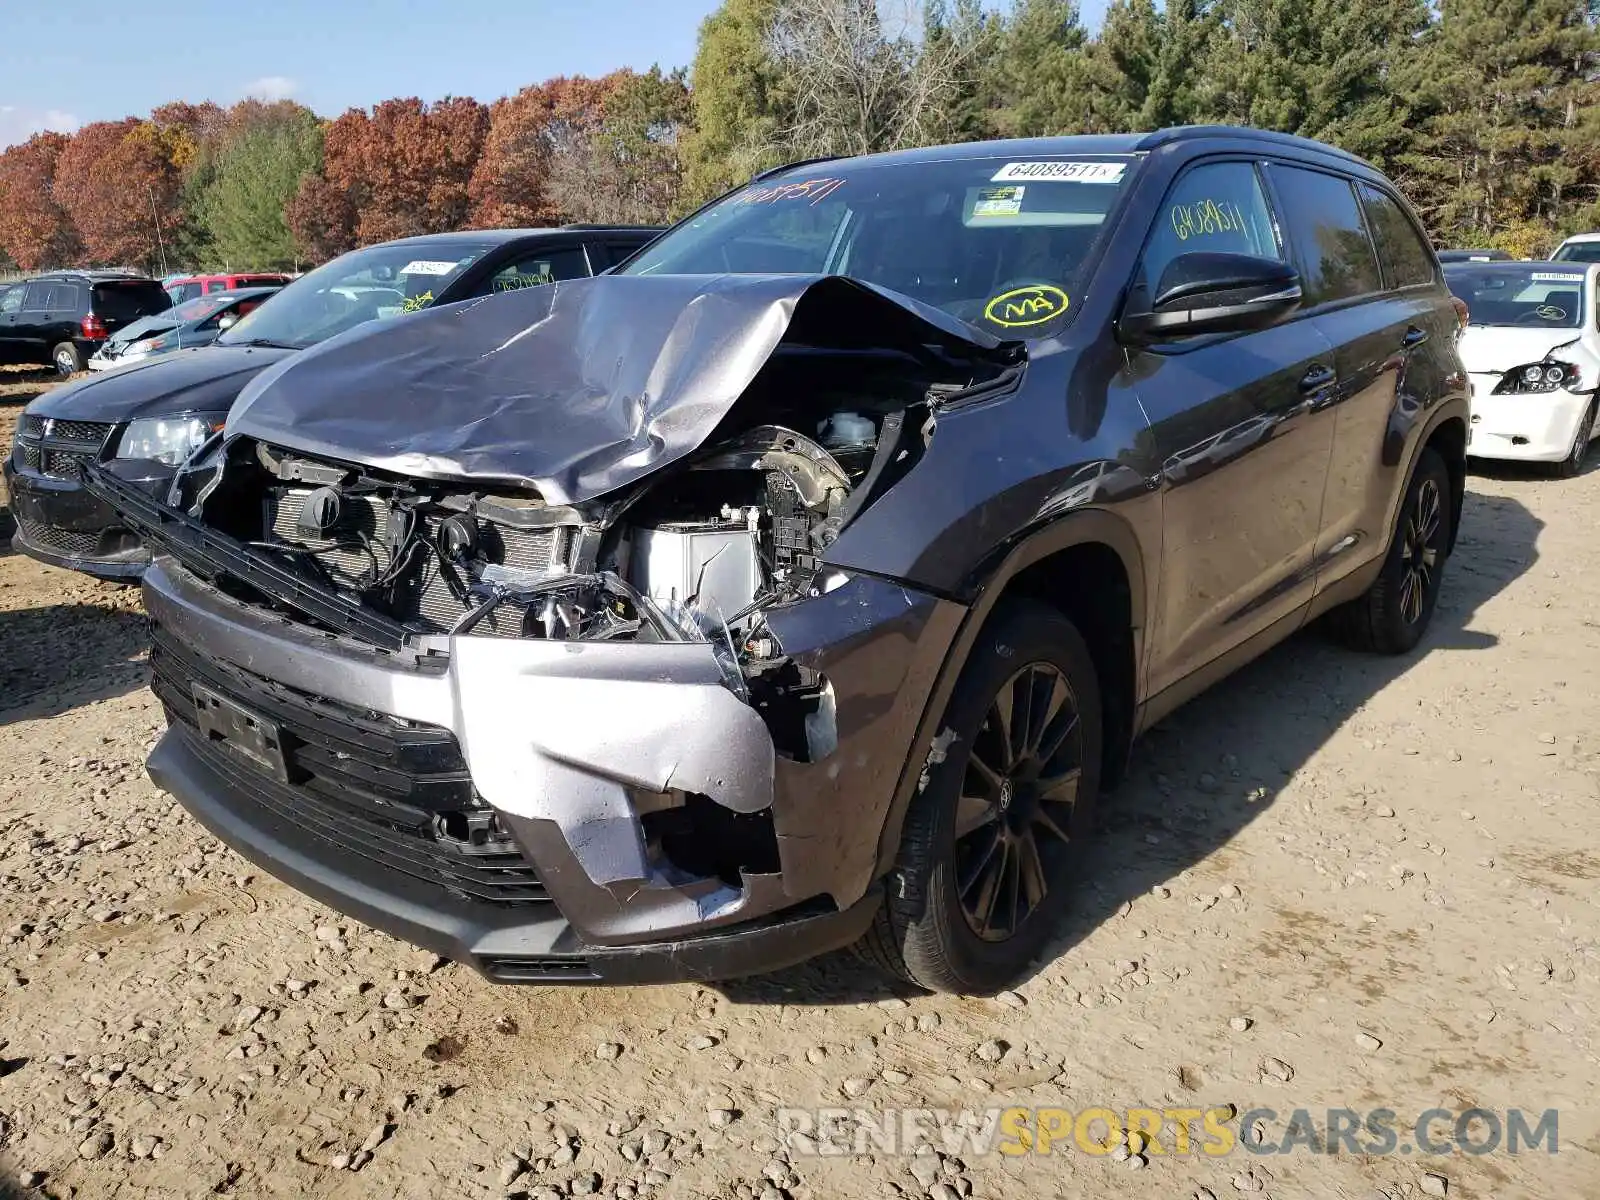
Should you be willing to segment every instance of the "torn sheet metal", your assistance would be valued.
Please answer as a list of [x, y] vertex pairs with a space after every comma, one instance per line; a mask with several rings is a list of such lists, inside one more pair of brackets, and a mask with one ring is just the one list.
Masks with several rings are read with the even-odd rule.
[[1007, 357], [999, 340], [936, 309], [854, 280], [830, 275], [609, 276], [573, 281], [437, 308], [390, 322], [374, 322], [305, 351], [253, 383], [232, 411], [226, 433], [418, 478], [501, 482], [535, 488], [552, 504], [578, 503], [622, 487], [695, 450], [709, 437], [780, 343], [919, 350], [929, 346], [960, 357]]

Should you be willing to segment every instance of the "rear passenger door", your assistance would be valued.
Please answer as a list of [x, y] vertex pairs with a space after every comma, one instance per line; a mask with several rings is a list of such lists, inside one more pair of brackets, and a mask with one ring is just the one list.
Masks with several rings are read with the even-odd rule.
[[26, 361], [49, 361], [45, 342], [52, 282], [29, 282], [23, 289], [23, 295], [19, 311], [15, 314], [14, 327], [21, 357]]
[[[1131, 351], [1130, 369], [1151, 428], [1148, 435], [1163, 478], [1163, 564], [1157, 626], [1151, 638], [1150, 691], [1157, 694], [1307, 606], [1314, 583], [1313, 559], [1332, 438], [1332, 417], [1323, 410], [1334, 379], [1332, 348], [1312, 321], [1293, 317], [1277, 325], [1244, 334], [1198, 336]], [[1152, 293], [1165, 266], [1181, 254], [1204, 251], [1242, 253], [1282, 259], [1287, 256], [1256, 163], [1244, 160], [1200, 162], [1178, 177], [1161, 204], [1133, 285]]]
[[6, 363], [18, 356], [17, 341], [17, 321], [20, 311], [25, 287], [20, 284], [0, 289], [0, 363]]
[[1304, 285], [1306, 307], [1333, 348], [1338, 384], [1333, 397], [1333, 445], [1316, 554], [1319, 590], [1386, 551], [1389, 505], [1398, 495], [1402, 456], [1386, 445], [1398, 407], [1440, 390], [1433, 352], [1453, 336], [1453, 312], [1441, 296], [1430, 256], [1400, 205], [1381, 188], [1308, 166], [1274, 163], [1270, 173]]

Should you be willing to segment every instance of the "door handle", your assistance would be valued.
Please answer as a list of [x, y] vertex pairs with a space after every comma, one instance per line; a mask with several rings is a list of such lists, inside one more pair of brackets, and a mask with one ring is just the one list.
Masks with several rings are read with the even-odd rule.
[[1334, 383], [1337, 377], [1334, 369], [1322, 364], [1315, 364], [1308, 369], [1299, 382], [1300, 392], [1308, 394], [1318, 392]]
[[1402, 339], [1401, 345], [1402, 349], [1409, 350], [1421, 345], [1429, 339], [1429, 332], [1416, 326], [1410, 326]]

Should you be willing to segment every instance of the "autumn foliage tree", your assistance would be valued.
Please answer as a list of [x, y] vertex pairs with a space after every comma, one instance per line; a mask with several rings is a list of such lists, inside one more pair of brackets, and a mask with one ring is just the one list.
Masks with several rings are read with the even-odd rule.
[[85, 257], [93, 264], [137, 264], [153, 269], [159, 266], [162, 232], [177, 228], [184, 216], [180, 201], [180, 178], [160, 130], [150, 123], [129, 118], [119, 122], [97, 122], [79, 131], [59, 156], [55, 179], [55, 196], [76, 227]]
[[563, 220], [561, 205], [550, 193], [548, 185], [552, 159], [584, 140], [601, 121], [603, 103], [625, 75], [621, 72], [598, 79], [580, 76], [555, 78], [496, 101], [490, 110], [490, 124], [482, 155], [470, 184], [473, 224], [483, 227], [541, 227]]
[[470, 207], [468, 188], [489, 128], [489, 109], [471, 98], [448, 98], [430, 105], [412, 98], [386, 101], [368, 113], [355, 108], [329, 125], [324, 138], [322, 175], [306, 175], [289, 211], [289, 224], [302, 248], [343, 246], [460, 228], [466, 221]]
[[34, 136], [0, 154], [0, 245], [16, 264], [26, 270], [67, 264], [79, 253], [77, 234], [69, 216], [55, 197], [56, 164], [71, 138], [63, 134], [46, 132]]

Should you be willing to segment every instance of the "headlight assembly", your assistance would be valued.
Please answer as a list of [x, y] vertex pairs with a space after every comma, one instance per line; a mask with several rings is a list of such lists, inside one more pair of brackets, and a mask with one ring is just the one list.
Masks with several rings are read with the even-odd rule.
[[143, 355], [167, 350], [176, 346], [176, 341], [163, 335], [137, 341], [128, 346], [125, 354], [129, 356]]
[[223, 413], [173, 417], [139, 419], [131, 422], [122, 435], [117, 452], [117, 458], [151, 460], [171, 466], [180, 464], [216, 430], [221, 427], [225, 418]]
[[1518, 367], [1506, 372], [1494, 390], [1494, 394], [1533, 394], [1550, 393], [1562, 388], [1577, 390], [1581, 384], [1578, 369], [1572, 364], [1551, 360]]

